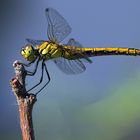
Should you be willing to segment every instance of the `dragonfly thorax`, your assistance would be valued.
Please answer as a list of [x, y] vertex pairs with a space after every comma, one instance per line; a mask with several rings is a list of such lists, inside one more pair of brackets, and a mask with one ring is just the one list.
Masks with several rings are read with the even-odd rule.
[[62, 50], [59, 44], [57, 43], [55, 43], [47, 41], [43, 43], [39, 46], [38, 47], [38, 52], [41, 58], [48, 60], [50, 59], [57, 58], [62, 56]]
[[21, 52], [20, 52], [23, 57], [28, 61], [35, 61], [38, 56], [38, 54], [37, 50], [32, 47], [32, 45], [28, 44], [26, 46], [22, 48]]

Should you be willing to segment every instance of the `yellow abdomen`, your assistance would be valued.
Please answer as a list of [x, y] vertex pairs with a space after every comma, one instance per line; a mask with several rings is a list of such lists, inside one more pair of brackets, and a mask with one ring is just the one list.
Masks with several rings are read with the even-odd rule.
[[68, 49], [68, 52], [70, 53], [65, 53], [65, 57], [68, 59], [71, 58], [69, 59], [75, 58], [73, 59], [82, 58], [85, 54], [88, 57], [102, 56], [109, 55], [128, 55], [135, 56], [140, 55], [140, 51], [139, 49], [131, 48], [79, 48], [72, 46], [64, 46], [64, 48]]
[[87, 53], [86, 54], [90, 57], [90, 56], [93, 57], [91, 56], [96, 56], [111, 55], [132, 55], [133, 56], [140, 55], [140, 50], [139, 49], [131, 48], [83, 48], [83, 51]]

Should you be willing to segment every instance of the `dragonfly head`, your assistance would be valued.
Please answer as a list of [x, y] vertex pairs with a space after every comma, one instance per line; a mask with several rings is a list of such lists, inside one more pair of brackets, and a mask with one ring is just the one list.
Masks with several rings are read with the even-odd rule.
[[20, 53], [21, 53], [22, 56], [28, 61], [33, 61], [37, 58], [38, 54], [37, 56], [37, 50], [34, 49], [32, 45], [28, 44], [26, 46], [22, 48]]

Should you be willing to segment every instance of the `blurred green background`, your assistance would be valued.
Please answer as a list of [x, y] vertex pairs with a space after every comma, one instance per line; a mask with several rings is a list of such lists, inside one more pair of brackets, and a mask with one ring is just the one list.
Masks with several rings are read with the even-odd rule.
[[[105, 57], [94, 57], [92, 65], [86, 64], [87, 70], [83, 74], [68, 76], [63, 73], [50, 61], [47, 62], [48, 69], [51, 77], [51, 82], [45, 90], [38, 96], [38, 100], [34, 106], [33, 115], [34, 126], [36, 139], [45, 140], [100, 140], [140, 140], [140, 106], [140, 89], [139, 85], [140, 81], [140, 57], [122, 56], [107, 56]], [[139, 9], [140, 2], [137, 0], [105, 0], [88, 0], [84, 1], [46, 0], [37, 1], [29, 0], [20, 1], [16, 0], [1, 0], [0, 3], [0, 58], [1, 70], [0, 75], [1, 79], [0, 90], [0, 139], [5, 140], [12, 139], [17, 140], [21, 139], [20, 124], [19, 125], [18, 107], [15, 98], [10, 88], [9, 81], [14, 75], [12, 64], [15, 60], [20, 60], [24, 61], [20, 55], [20, 50], [26, 43], [25, 38], [40, 39], [47, 39], [47, 23], [44, 10], [48, 7], [54, 8], [62, 14], [71, 26], [73, 30], [69, 37], [70, 38], [74, 38], [86, 47], [121, 47], [140, 48], [140, 27], [139, 29], [140, 21], [140, 7]], [[27, 88], [32, 86], [39, 80], [40, 72], [40, 68], [35, 77], [27, 79]], [[65, 39], [63, 43], [67, 42], [68, 38]]]

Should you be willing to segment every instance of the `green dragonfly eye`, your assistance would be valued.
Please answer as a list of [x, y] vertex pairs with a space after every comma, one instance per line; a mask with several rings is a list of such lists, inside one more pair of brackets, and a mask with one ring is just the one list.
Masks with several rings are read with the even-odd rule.
[[36, 51], [35, 50], [32, 46], [32, 45], [29, 44], [27, 45], [26, 46], [22, 48], [21, 53], [22, 56], [28, 61], [34, 61], [37, 57], [35, 54]]

